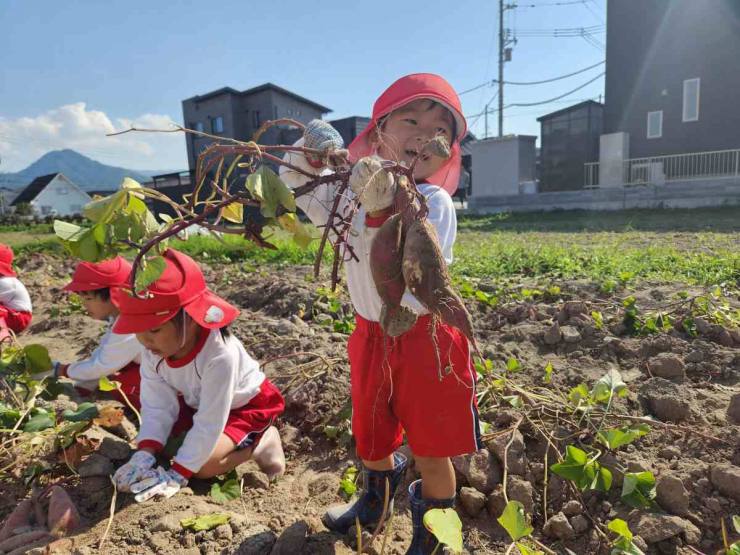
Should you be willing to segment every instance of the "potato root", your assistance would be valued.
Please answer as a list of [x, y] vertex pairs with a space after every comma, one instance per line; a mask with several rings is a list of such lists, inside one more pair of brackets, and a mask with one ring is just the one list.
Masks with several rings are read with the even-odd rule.
[[[0, 552], [6, 553], [13, 552], [22, 548], [27, 550], [34, 546], [42, 545], [52, 540], [52, 538], [46, 530], [39, 530], [25, 533], [9, 537], [0, 543]], [[21, 553], [25, 551], [18, 551]]]
[[47, 521], [47, 526], [53, 535], [58, 536], [62, 536], [78, 527], [80, 523], [80, 517], [76, 507], [66, 491], [61, 486], [54, 486], [50, 489], [49, 500], [49, 507]]
[[31, 525], [33, 514], [34, 516], [34, 505], [32, 499], [23, 499], [16, 507], [11, 514], [7, 517], [1, 530], [0, 531], [0, 542], [11, 536], [17, 528]]

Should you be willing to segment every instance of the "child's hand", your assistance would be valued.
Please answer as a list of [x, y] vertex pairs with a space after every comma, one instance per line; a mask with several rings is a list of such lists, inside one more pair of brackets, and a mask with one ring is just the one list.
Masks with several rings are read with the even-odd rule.
[[153, 470], [149, 470], [141, 480], [131, 485], [130, 490], [135, 494], [135, 500], [140, 503], [148, 500], [156, 495], [160, 495], [165, 498], [169, 498], [179, 492], [181, 488], [187, 486], [188, 480], [173, 469], [167, 470], [160, 466]]
[[344, 144], [342, 137], [330, 124], [322, 120], [314, 119], [307, 124], [304, 133], [304, 147], [318, 150], [322, 153], [319, 157], [307, 156], [309, 163], [316, 168], [328, 165], [334, 166], [339, 165], [346, 161], [347, 152], [343, 150]]
[[132, 485], [142, 480], [155, 464], [156, 460], [154, 455], [146, 451], [138, 450], [132, 456], [130, 460], [116, 471], [113, 477], [117, 488], [123, 492], [130, 492]]
[[369, 156], [360, 159], [353, 167], [349, 182], [350, 189], [358, 196], [361, 203], [368, 213], [384, 210], [393, 204], [396, 188], [395, 177], [391, 172], [383, 168], [381, 159], [374, 156]]

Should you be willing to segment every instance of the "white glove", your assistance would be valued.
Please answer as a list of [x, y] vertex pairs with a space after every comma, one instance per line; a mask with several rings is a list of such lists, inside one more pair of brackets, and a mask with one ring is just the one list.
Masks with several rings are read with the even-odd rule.
[[349, 182], [350, 189], [356, 194], [367, 212], [379, 211], [390, 207], [393, 203], [396, 190], [396, 184], [394, 175], [382, 167], [382, 159], [376, 156], [369, 156], [360, 159], [353, 167]]
[[129, 461], [118, 469], [114, 475], [114, 480], [119, 491], [126, 492], [130, 492], [133, 484], [140, 482], [156, 463], [156, 459], [154, 455], [144, 450], [138, 450], [132, 456]]
[[305, 147], [318, 150], [322, 152], [322, 156], [318, 158], [309, 157], [309, 162], [315, 167], [325, 165], [333, 160], [329, 160], [331, 154], [340, 151], [344, 148], [344, 142], [337, 130], [328, 123], [322, 120], [314, 119], [309, 122], [306, 126], [303, 135]]
[[140, 503], [148, 500], [156, 495], [160, 495], [166, 498], [170, 498], [187, 485], [188, 480], [173, 469], [167, 470], [160, 466], [155, 469], [147, 471], [143, 478], [130, 486], [131, 492], [135, 494], [135, 500]]

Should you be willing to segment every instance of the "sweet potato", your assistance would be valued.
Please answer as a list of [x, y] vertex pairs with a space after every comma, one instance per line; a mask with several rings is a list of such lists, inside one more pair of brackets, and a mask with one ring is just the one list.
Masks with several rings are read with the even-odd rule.
[[428, 221], [416, 219], [406, 229], [403, 252], [402, 269], [405, 282], [411, 292], [432, 314], [438, 317], [444, 322], [460, 330], [475, 347], [472, 320], [462, 301], [453, 288], [434, 228]]
[[0, 531], [0, 542], [11, 536], [14, 530], [21, 527], [31, 525], [32, 518], [34, 513], [34, 507], [31, 499], [23, 499], [16, 507], [11, 514], [7, 517], [1, 530]]
[[[0, 543], [0, 552], [6, 553], [13, 552], [22, 548], [26, 550], [49, 542], [52, 538], [46, 530], [40, 530], [17, 535], [16, 535], [6, 539]], [[19, 551], [19, 553], [23, 553], [25, 551]]]
[[62, 536], [78, 527], [80, 523], [80, 517], [76, 507], [66, 491], [61, 486], [54, 486], [50, 489], [49, 500], [49, 507], [47, 521], [47, 526], [53, 535], [57, 536]]
[[408, 309], [400, 306], [406, 287], [402, 270], [403, 242], [403, 226], [400, 214], [394, 214], [385, 221], [378, 231], [372, 242], [370, 256], [370, 263], [373, 279], [378, 293], [383, 303], [380, 322], [382, 328], [387, 335], [394, 336], [400, 335], [412, 327], [416, 320], [415, 314]]

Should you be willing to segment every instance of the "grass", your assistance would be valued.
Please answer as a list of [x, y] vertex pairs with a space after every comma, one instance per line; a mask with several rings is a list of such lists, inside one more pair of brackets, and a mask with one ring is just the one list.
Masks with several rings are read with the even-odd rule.
[[[533, 278], [554, 279], [585, 278], [601, 283], [615, 279], [644, 280], [705, 285], [740, 282], [740, 207], [690, 210], [634, 210], [619, 212], [560, 212], [536, 214], [505, 214], [461, 218], [451, 273], [456, 277], [468, 277], [486, 280]], [[312, 264], [318, 248], [318, 240], [302, 251], [286, 234], [278, 233], [268, 239], [276, 245], [277, 250], [263, 249], [241, 237], [227, 236], [220, 240], [210, 236], [194, 236], [186, 241], [174, 241], [172, 245], [200, 260], [282, 265]], [[62, 253], [61, 247], [49, 232], [49, 227], [38, 226], [30, 229], [0, 229], [0, 241], [11, 245], [20, 259], [28, 253], [42, 251]], [[326, 253], [324, 268], [329, 267]]]

